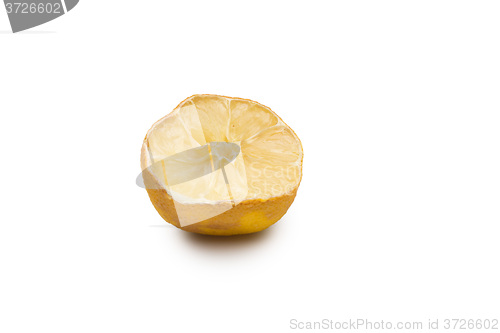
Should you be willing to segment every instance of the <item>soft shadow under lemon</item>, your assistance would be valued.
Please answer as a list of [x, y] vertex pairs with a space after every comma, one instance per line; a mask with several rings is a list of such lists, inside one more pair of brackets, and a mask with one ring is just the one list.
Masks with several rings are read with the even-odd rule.
[[152, 225], [148, 226], [160, 229], [168, 229], [169, 234], [170, 232], [177, 233], [188, 246], [201, 252], [224, 253], [233, 253], [241, 251], [245, 251], [254, 249], [258, 249], [272, 242], [275, 242], [280, 233], [280, 224], [286, 223], [283, 218], [282, 220], [262, 231], [255, 233], [242, 235], [224, 236], [218, 236], [206, 235], [182, 231], [175, 227], [167, 223], [160, 225]]

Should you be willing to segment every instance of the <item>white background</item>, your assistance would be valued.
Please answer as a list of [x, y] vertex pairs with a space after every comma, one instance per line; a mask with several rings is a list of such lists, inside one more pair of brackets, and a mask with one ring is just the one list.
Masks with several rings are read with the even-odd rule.
[[[5, 11], [0, 6], [0, 145], [1, 149], [0, 270], [0, 332], [290, 332], [290, 319], [302, 321], [365, 319], [376, 321], [422, 321], [451, 318], [499, 318], [500, 129], [500, 3], [496, 1], [256, 1], [82, 1], [69, 14], [25, 33], [11, 34]], [[212, 93], [254, 99], [272, 108], [296, 131], [304, 146], [304, 176], [296, 200], [285, 217], [267, 231], [252, 236], [224, 239], [202, 237], [185, 233], [165, 223], [153, 208], [145, 191], [135, 185], [142, 141], [151, 124], [172, 110], [181, 100], [195, 93]]]

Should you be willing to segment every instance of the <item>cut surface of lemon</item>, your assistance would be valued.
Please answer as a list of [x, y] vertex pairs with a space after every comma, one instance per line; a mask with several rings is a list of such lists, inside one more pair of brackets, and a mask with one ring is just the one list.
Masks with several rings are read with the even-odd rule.
[[186, 231], [215, 235], [228, 235], [250, 233], [265, 229], [277, 221], [284, 215], [294, 199], [301, 180], [303, 151], [299, 138], [271, 109], [256, 102], [244, 99], [212, 95], [195, 95], [180, 103], [172, 112], [155, 123], [147, 134], [142, 147], [141, 164], [145, 186], [154, 206], [166, 221]]

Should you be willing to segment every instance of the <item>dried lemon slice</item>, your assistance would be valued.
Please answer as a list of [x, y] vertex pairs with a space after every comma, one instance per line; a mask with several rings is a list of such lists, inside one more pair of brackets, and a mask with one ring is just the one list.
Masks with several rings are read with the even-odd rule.
[[286, 212], [294, 199], [301, 180], [303, 151], [299, 138], [275, 113], [265, 106], [250, 100], [213, 95], [194, 95], [184, 101], [168, 115], [156, 122], [147, 133], [142, 149], [141, 160], [144, 182], [153, 205], [166, 221], [186, 231], [214, 235], [229, 235], [251, 233], [265, 229], [280, 219]]

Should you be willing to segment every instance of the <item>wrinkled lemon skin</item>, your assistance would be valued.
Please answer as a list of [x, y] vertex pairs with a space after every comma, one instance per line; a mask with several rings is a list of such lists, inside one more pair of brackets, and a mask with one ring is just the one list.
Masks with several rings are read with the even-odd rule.
[[[217, 203], [203, 204], [194, 203], [184, 204], [175, 202], [165, 189], [162, 188], [147, 167], [148, 165], [146, 156], [147, 152], [146, 146], [147, 140], [147, 136], [145, 137], [141, 152], [141, 162], [142, 174], [148, 195], [153, 205], [163, 219], [167, 222], [182, 230], [189, 232], [207, 235], [220, 236], [228, 236], [255, 233], [266, 229], [281, 219], [292, 204], [296, 196], [302, 177], [302, 171], [300, 174], [300, 178], [296, 187], [285, 194], [279, 196], [263, 199], [251, 199], [245, 200], [221, 214], [194, 224], [183, 227], [181, 227], [179, 221], [176, 211], [176, 207], [183, 206], [183, 211], [189, 210], [195, 217], [197, 213], [201, 216], [206, 216], [205, 212], [214, 208]], [[303, 150], [300, 165], [302, 169], [303, 154]], [[191, 99], [193, 95], [185, 100]], [[179, 105], [184, 104], [183, 100]], [[229, 98], [231, 97], [219, 96]]]
[[[281, 219], [292, 203], [295, 197], [295, 193], [281, 197], [270, 199], [265, 201], [257, 200], [248, 200], [221, 214], [201, 222], [184, 227], [180, 226], [174, 207], [174, 202], [165, 190], [148, 190], [149, 197], [155, 208], [164, 220], [181, 229], [190, 232], [208, 235], [227, 236], [253, 233], [261, 231], [269, 227]], [[194, 206], [193, 209], [198, 209]]]

